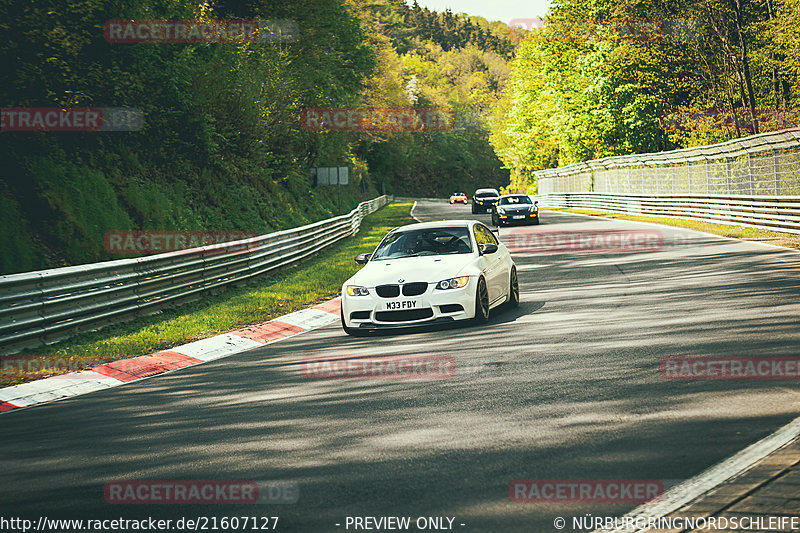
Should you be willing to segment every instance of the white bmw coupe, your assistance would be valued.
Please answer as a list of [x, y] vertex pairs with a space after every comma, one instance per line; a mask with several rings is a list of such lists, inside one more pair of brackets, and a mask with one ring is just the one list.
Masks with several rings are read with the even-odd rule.
[[478, 221], [452, 220], [407, 225], [393, 229], [385, 236], [372, 254], [361, 254], [354, 259], [365, 266], [342, 286], [341, 317], [345, 333], [356, 335], [378, 329], [415, 326], [469, 319], [482, 323], [488, 321], [491, 310], [501, 305], [517, 306], [519, 302], [519, 291], [516, 268], [506, 246], [499, 241], [488, 227]]

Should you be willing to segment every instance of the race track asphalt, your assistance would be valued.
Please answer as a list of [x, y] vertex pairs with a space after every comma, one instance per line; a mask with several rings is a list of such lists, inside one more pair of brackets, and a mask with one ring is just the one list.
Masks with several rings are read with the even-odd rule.
[[[509, 484], [514, 480], [661, 480], [666, 487], [693, 476], [770, 433], [799, 415], [798, 381], [678, 381], [664, 379], [658, 369], [662, 358], [680, 356], [800, 357], [800, 253], [671, 228], [543, 211], [541, 226], [500, 229], [503, 242], [530, 243], [530, 232], [589, 232], [646, 230], [663, 236], [662, 249], [634, 253], [517, 251], [514, 255], [521, 287], [521, 307], [494, 313], [488, 325], [386, 334], [363, 338], [347, 337], [337, 324], [221, 360], [117, 388], [4, 415], [0, 418], [0, 517], [96, 518], [279, 516], [278, 532], [344, 532], [347, 516], [455, 517], [453, 530], [476, 532], [548, 532], [559, 515], [567, 520], [586, 514], [620, 516], [638, 504], [554, 501], [518, 504], [509, 500]], [[248, 480], [298, 483], [298, 503], [275, 505], [114, 505], [104, 502], [103, 485], [112, 480]], [[304, 356], [450, 355], [457, 361], [453, 378], [433, 380], [365, 379], [306, 379], [300, 369]], [[469, 207], [420, 201], [414, 214], [422, 220], [472, 217]]]

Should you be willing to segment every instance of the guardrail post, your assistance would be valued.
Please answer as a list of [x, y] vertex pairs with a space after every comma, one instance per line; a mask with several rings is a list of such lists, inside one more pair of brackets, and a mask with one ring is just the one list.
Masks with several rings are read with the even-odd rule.
[[675, 184], [676, 178], [675, 165], [674, 163], [670, 163], [671, 172], [672, 190], [673, 195], [675, 192]]
[[628, 166], [628, 187], [626, 193], [631, 193], [632, 191], [631, 174], [632, 176], [632, 161]]
[[728, 156], [725, 157], [726, 163], [726, 188], [727, 194], [732, 194], [732, 177], [731, 158]]
[[639, 193], [642, 194], [646, 193], [645, 192], [645, 178], [646, 164], [643, 162], [641, 162], [641, 184]]
[[656, 190], [656, 194], [660, 194], [660, 185], [659, 168], [659, 164], [655, 162], [655, 172]]

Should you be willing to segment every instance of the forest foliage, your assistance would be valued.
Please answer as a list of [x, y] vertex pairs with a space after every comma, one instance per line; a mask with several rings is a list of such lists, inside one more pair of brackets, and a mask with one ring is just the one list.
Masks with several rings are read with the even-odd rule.
[[[513, 30], [506, 23], [449, 11], [435, 12], [405, 0], [75, 0], [70, 2], [9, 0], [0, 4], [1, 107], [132, 107], [143, 111], [145, 128], [132, 132], [3, 132], [0, 136], [0, 274], [111, 259], [103, 249], [103, 235], [110, 230], [229, 230], [261, 233], [291, 227], [350, 210], [358, 201], [386, 192], [400, 196], [437, 197], [488, 186], [536, 193], [534, 171], [607, 156], [658, 151], [708, 144], [797, 123], [800, 64], [800, 0], [555, 0], [541, 29]], [[300, 34], [291, 42], [109, 44], [103, 37], [104, 23], [111, 19], [259, 19], [296, 21]], [[303, 109], [312, 108], [445, 108], [453, 111], [456, 126], [450, 131], [307, 131], [300, 125]], [[341, 189], [312, 186], [312, 166], [350, 166], [350, 185]]]
[[[512, 74], [497, 108], [491, 143], [512, 175], [509, 189], [536, 192], [534, 171], [607, 156], [652, 152], [709, 144], [784, 127], [797, 127], [798, 81], [800, 62], [800, 0], [556, 0], [540, 28], [514, 31], [520, 45], [510, 66]], [[657, 31], [640, 39], [631, 28], [655, 23]], [[595, 27], [578, 38], [575, 26]], [[667, 119], [678, 116], [678, 127]], [[627, 32], [618, 29], [628, 23]]]
[[[10, 0], [0, 4], [1, 107], [129, 107], [143, 110], [145, 128], [131, 132], [3, 132], [0, 136], [0, 274], [119, 258], [103, 251], [103, 235], [110, 230], [232, 230], [262, 233], [288, 228], [350, 210], [357, 202], [384, 192], [407, 196], [434, 196], [485, 185], [502, 186], [509, 177], [489, 143], [488, 117], [508, 77], [507, 63], [515, 46], [505, 25], [447, 12], [438, 13], [396, 0], [202, 0], [76, 0], [71, 2]], [[222, 43], [109, 43], [103, 36], [104, 22], [114, 19], [197, 20], [232, 19], [293, 20], [300, 33], [293, 41]], [[302, 129], [299, 116], [306, 107], [369, 107], [404, 107], [442, 106], [452, 108], [460, 119], [455, 129], [443, 132], [313, 132]], [[309, 177], [312, 166], [350, 166], [350, 185], [337, 192], [335, 187], [314, 187]]]

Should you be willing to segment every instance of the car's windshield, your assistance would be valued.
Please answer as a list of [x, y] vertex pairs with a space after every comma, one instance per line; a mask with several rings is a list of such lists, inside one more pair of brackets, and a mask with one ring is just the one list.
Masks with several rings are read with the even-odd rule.
[[511, 196], [501, 198], [499, 202], [500, 205], [507, 205], [528, 204], [532, 204], [531, 198], [526, 195], [517, 195]]
[[468, 227], [443, 227], [391, 232], [384, 240], [372, 256], [372, 260], [381, 259], [389, 259], [405, 257], [440, 255], [449, 254], [467, 254], [473, 252]]
[[498, 196], [497, 192], [491, 191], [477, 191], [475, 195], [475, 196], [479, 198], [490, 197], [496, 197]]

